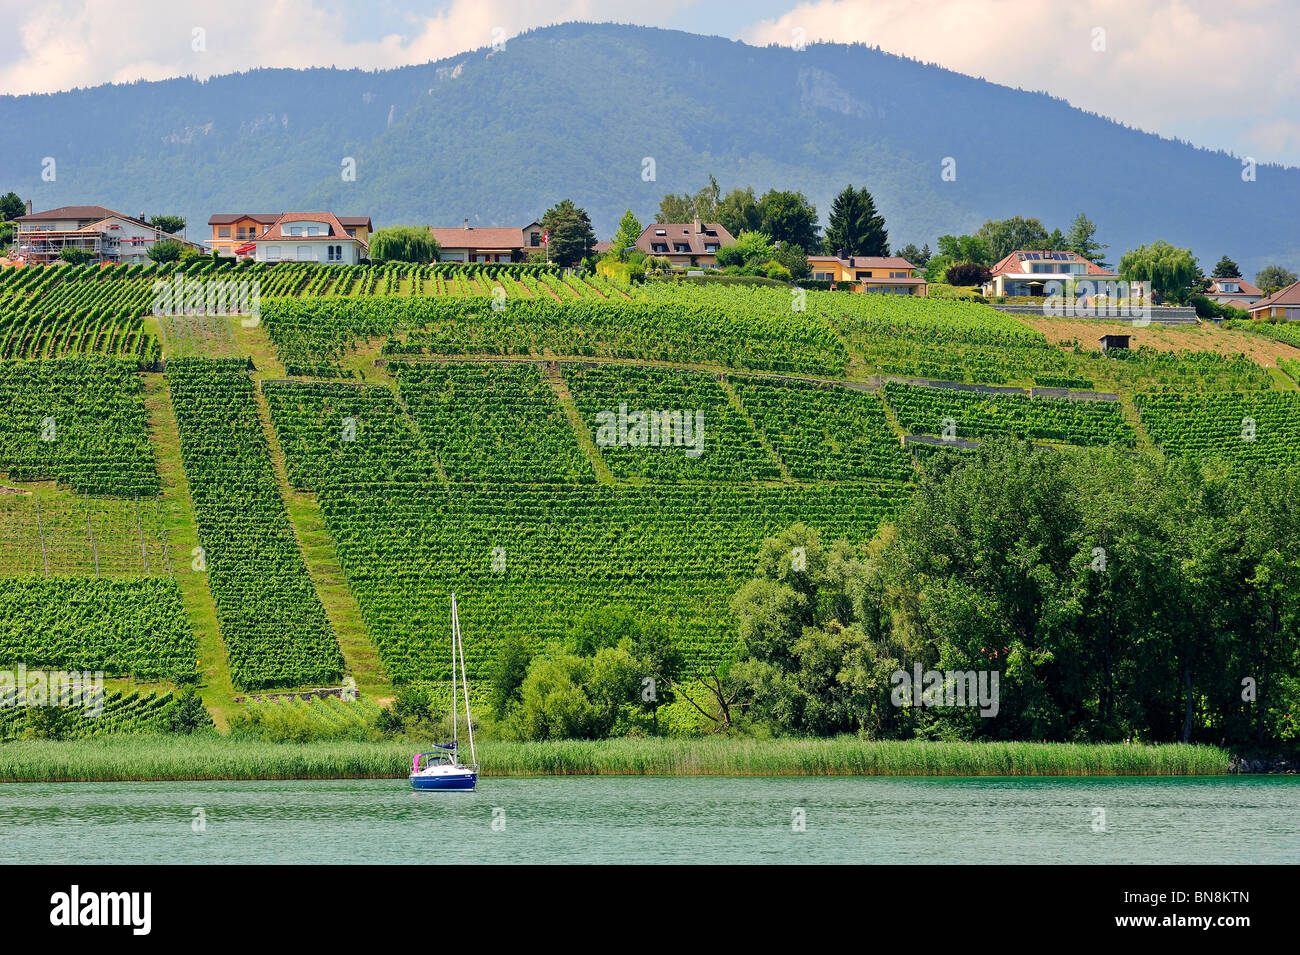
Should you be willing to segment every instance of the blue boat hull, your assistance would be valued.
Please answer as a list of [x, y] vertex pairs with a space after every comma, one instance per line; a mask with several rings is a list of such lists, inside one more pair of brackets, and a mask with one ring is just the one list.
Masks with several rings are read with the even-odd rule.
[[411, 785], [417, 790], [471, 791], [475, 789], [477, 774], [472, 772], [463, 774], [435, 776], [426, 776], [414, 775], [410, 776]]

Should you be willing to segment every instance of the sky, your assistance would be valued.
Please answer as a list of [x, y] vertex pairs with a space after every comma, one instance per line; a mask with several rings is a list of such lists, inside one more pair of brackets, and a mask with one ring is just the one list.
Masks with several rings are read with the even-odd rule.
[[439, 59], [502, 41], [529, 29], [572, 20], [627, 22], [720, 36], [759, 45], [858, 42], [1014, 87], [1042, 91], [1138, 128], [1264, 161], [1300, 166], [1300, 0], [982, 0], [656, 0], [530, 0], [226, 0], [198, 3], [168, 0], [0, 0], [0, 94], [40, 93], [105, 83], [193, 75], [201, 78], [263, 66], [388, 68]]

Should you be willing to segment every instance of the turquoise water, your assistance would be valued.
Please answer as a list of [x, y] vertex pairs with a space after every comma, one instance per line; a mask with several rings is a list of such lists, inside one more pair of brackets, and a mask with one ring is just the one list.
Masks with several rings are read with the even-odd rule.
[[[1235, 777], [1134, 779], [569, 777], [483, 780], [477, 793], [415, 793], [404, 780], [32, 784], [0, 785], [0, 863], [326, 863], [512, 862], [933, 863], [1300, 863], [1300, 777]], [[794, 830], [800, 809], [804, 831]]]

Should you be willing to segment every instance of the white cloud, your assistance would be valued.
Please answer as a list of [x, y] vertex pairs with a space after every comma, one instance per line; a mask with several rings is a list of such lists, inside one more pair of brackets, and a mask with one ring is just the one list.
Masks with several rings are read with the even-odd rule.
[[[1007, 85], [1046, 91], [1077, 106], [1150, 130], [1266, 160], [1300, 164], [1300, 144], [1296, 140], [1297, 103], [1300, 99], [1300, 60], [1294, 53], [1294, 37], [1300, 33], [1300, 5], [1286, 0], [1241, 0], [1230, 5], [1206, 0], [1095, 0], [1091, 3], [1029, 2], [1025, 0], [809, 0], [776, 17], [743, 28], [738, 36], [750, 43], [790, 45], [795, 30], [802, 30], [807, 42], [860, 42]], [[1104, 50], [1094, 51], [1094, 29], [1104, 30]]]
[[[0, 91], [7, 93], [47, 92], [103, 83], [193, 75], [202, 78], [260, 67], [300, 67], [322, 66], [387, 68], [433, 60], [492, 45], [498, 36], [510, 37], [528, 29], [571, 20], [611, 20], [610, 5], [592, 0], [550, 0], [545, 4], [523, 0], [446, 0], [437, 11], [427, 2], [405, 18], [405, 29], [372, 40], [351, 40], [345, 16], [315, 0], [222, 0], [218, 3], [182, 3], [172, 0], [47, 0], [35, 5], [22, 0], [0, 0], [0, 18], [10, 35], [0, 48]], [[661, 23], [690, 4], [690, 0], [669, 0], [646, 12], [626, 4], [639, 22]], [[194, 30], [203, 30], [201, 49], [195, 50]]]

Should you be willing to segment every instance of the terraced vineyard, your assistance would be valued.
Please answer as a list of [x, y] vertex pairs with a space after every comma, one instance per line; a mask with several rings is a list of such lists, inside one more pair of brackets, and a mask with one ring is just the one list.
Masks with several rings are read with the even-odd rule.
[[680, 484], [653, 486], [502, 487], [352, 486], [324, 490], [320, 499], [345, 572], [389, 674], [396, 680], [447, 679], [446, 638], [450, 590], [458, 592], [471, 677], [480, 676], [499, 639], [516, 635], [533, 644], [568, 635], [582, 613], [594, 606], [624, 605], [642, 617], [663, 617], [693, 668], [719, 661], [734, 641], [728, 598], [751, 572], [762, 538], [801, 520], [835, 537], [866, 538], [901, 502], [901, 485], [775, 487]]
[[35, 575], [78, 575], [128, 577], [172, 575], [174, 563], [161, 499], [91, 498], [56, 492], [0, 494], [0, 577]]
[[714, 376], [708, 373], [612, 365], [566, 365], [563, 372], [575, 402], [615, 477], [651, 481], [731, 481], [780, 480], [781, 474], [776, 462]]
[[279, 491], [246, 366], [243, 360], [178, 359], [169, 363], [167, 373], [181, 438], [181, 449], [198, 525], [199, 540], [235, 684], [247, 688], [302, 685], [337, 680], [342, 666], [342, 654], [309, 575]]
[[81, 493], [132, 496], [157, 495], [160, 484], [147, 431], [141, 384], [132, 362], [95, 357], [30, 362], [18, 361], [0, 363], [0, 469], [17, 481], [52, 480]]
[[884, 386], [886, 401], [894, 408], [904, 429], [913, 434], [944, 435], [945, 419], [951, 419], [955, 428], [948, 436], [967, 439], [976, 439], [999, 435], [1085, 446], [1110, 445], [1126, 448], [1136, 447], [1136, 435], [1125, 420], [1118, 402], [1035, 398], [1011, 394], [987, 394], [949, 389], [921, 387], [889, 382]]
[[148, 680], [193, 678], [197, 667], [196, 640], [182, 606], [179, 589], [171, 578], [112, 579], [104, 577], [15, 577], [0, 582], [0, 666], [8, 669], [20, 662], [30, 668], [97, 671]]
[[1181, 395], [1165, 393], [1140, 395], [1136, 398], [1142, 422], [1151, 436], [1167, 454], [1222, 458], [1238, 469], [1300, 464], [1300, 391]]
[[492, 355], [606, 357], [833, 375], [844, 373], [846, 356], [843, 344], [827, 323], [804, 313], [770, 313], [754, 303], [741, 300], [731, 310], [685, 298], [672, 303], [586, 299], [568, 300], [476, 297], [403, 297], [287, 299], [265, 302], [261, 314], [289, 374], [329, 377], [341, 374], [340, 362], [348, 351], [366, 339], [388, 336], [387, 354]]
[[440, 479], [433, 460], [424, 443], [388, 388], [329, 382], [272, 381], [261, 384], [286, 458], [288, 477], [295, 487], [308, 490], [339, 483], [426, 482]]
[[[88, 712], [85, 707], [73, 707], [70, 723], [60, 736], [66, 739], [81, 739], [100, 736], [145, 733], [161, 733], [170, 731], [172, 711], [180, 697], [171, 693], [143, 693], [133, 692], [105, 692], [99, 713]], [[27, 729], [27, 705], [11, 703], [0, 707], [0, 740], [21, 738]]]
[[794, 380], [733, 376], [729, 379], [755, 425], [785, 462], [792, 478], [810, 481], [910, 480], [913, 474], [910, 461], [889, 424], [880, 398], [872, 393]]
[[394, 362], [388, 367], [399, 383], [402, 398], [450, 481], [484, 483], [515, 483], [592, 482], [595, 477], [555, 393], [538, 364], [521, 362], [428, 363]]

